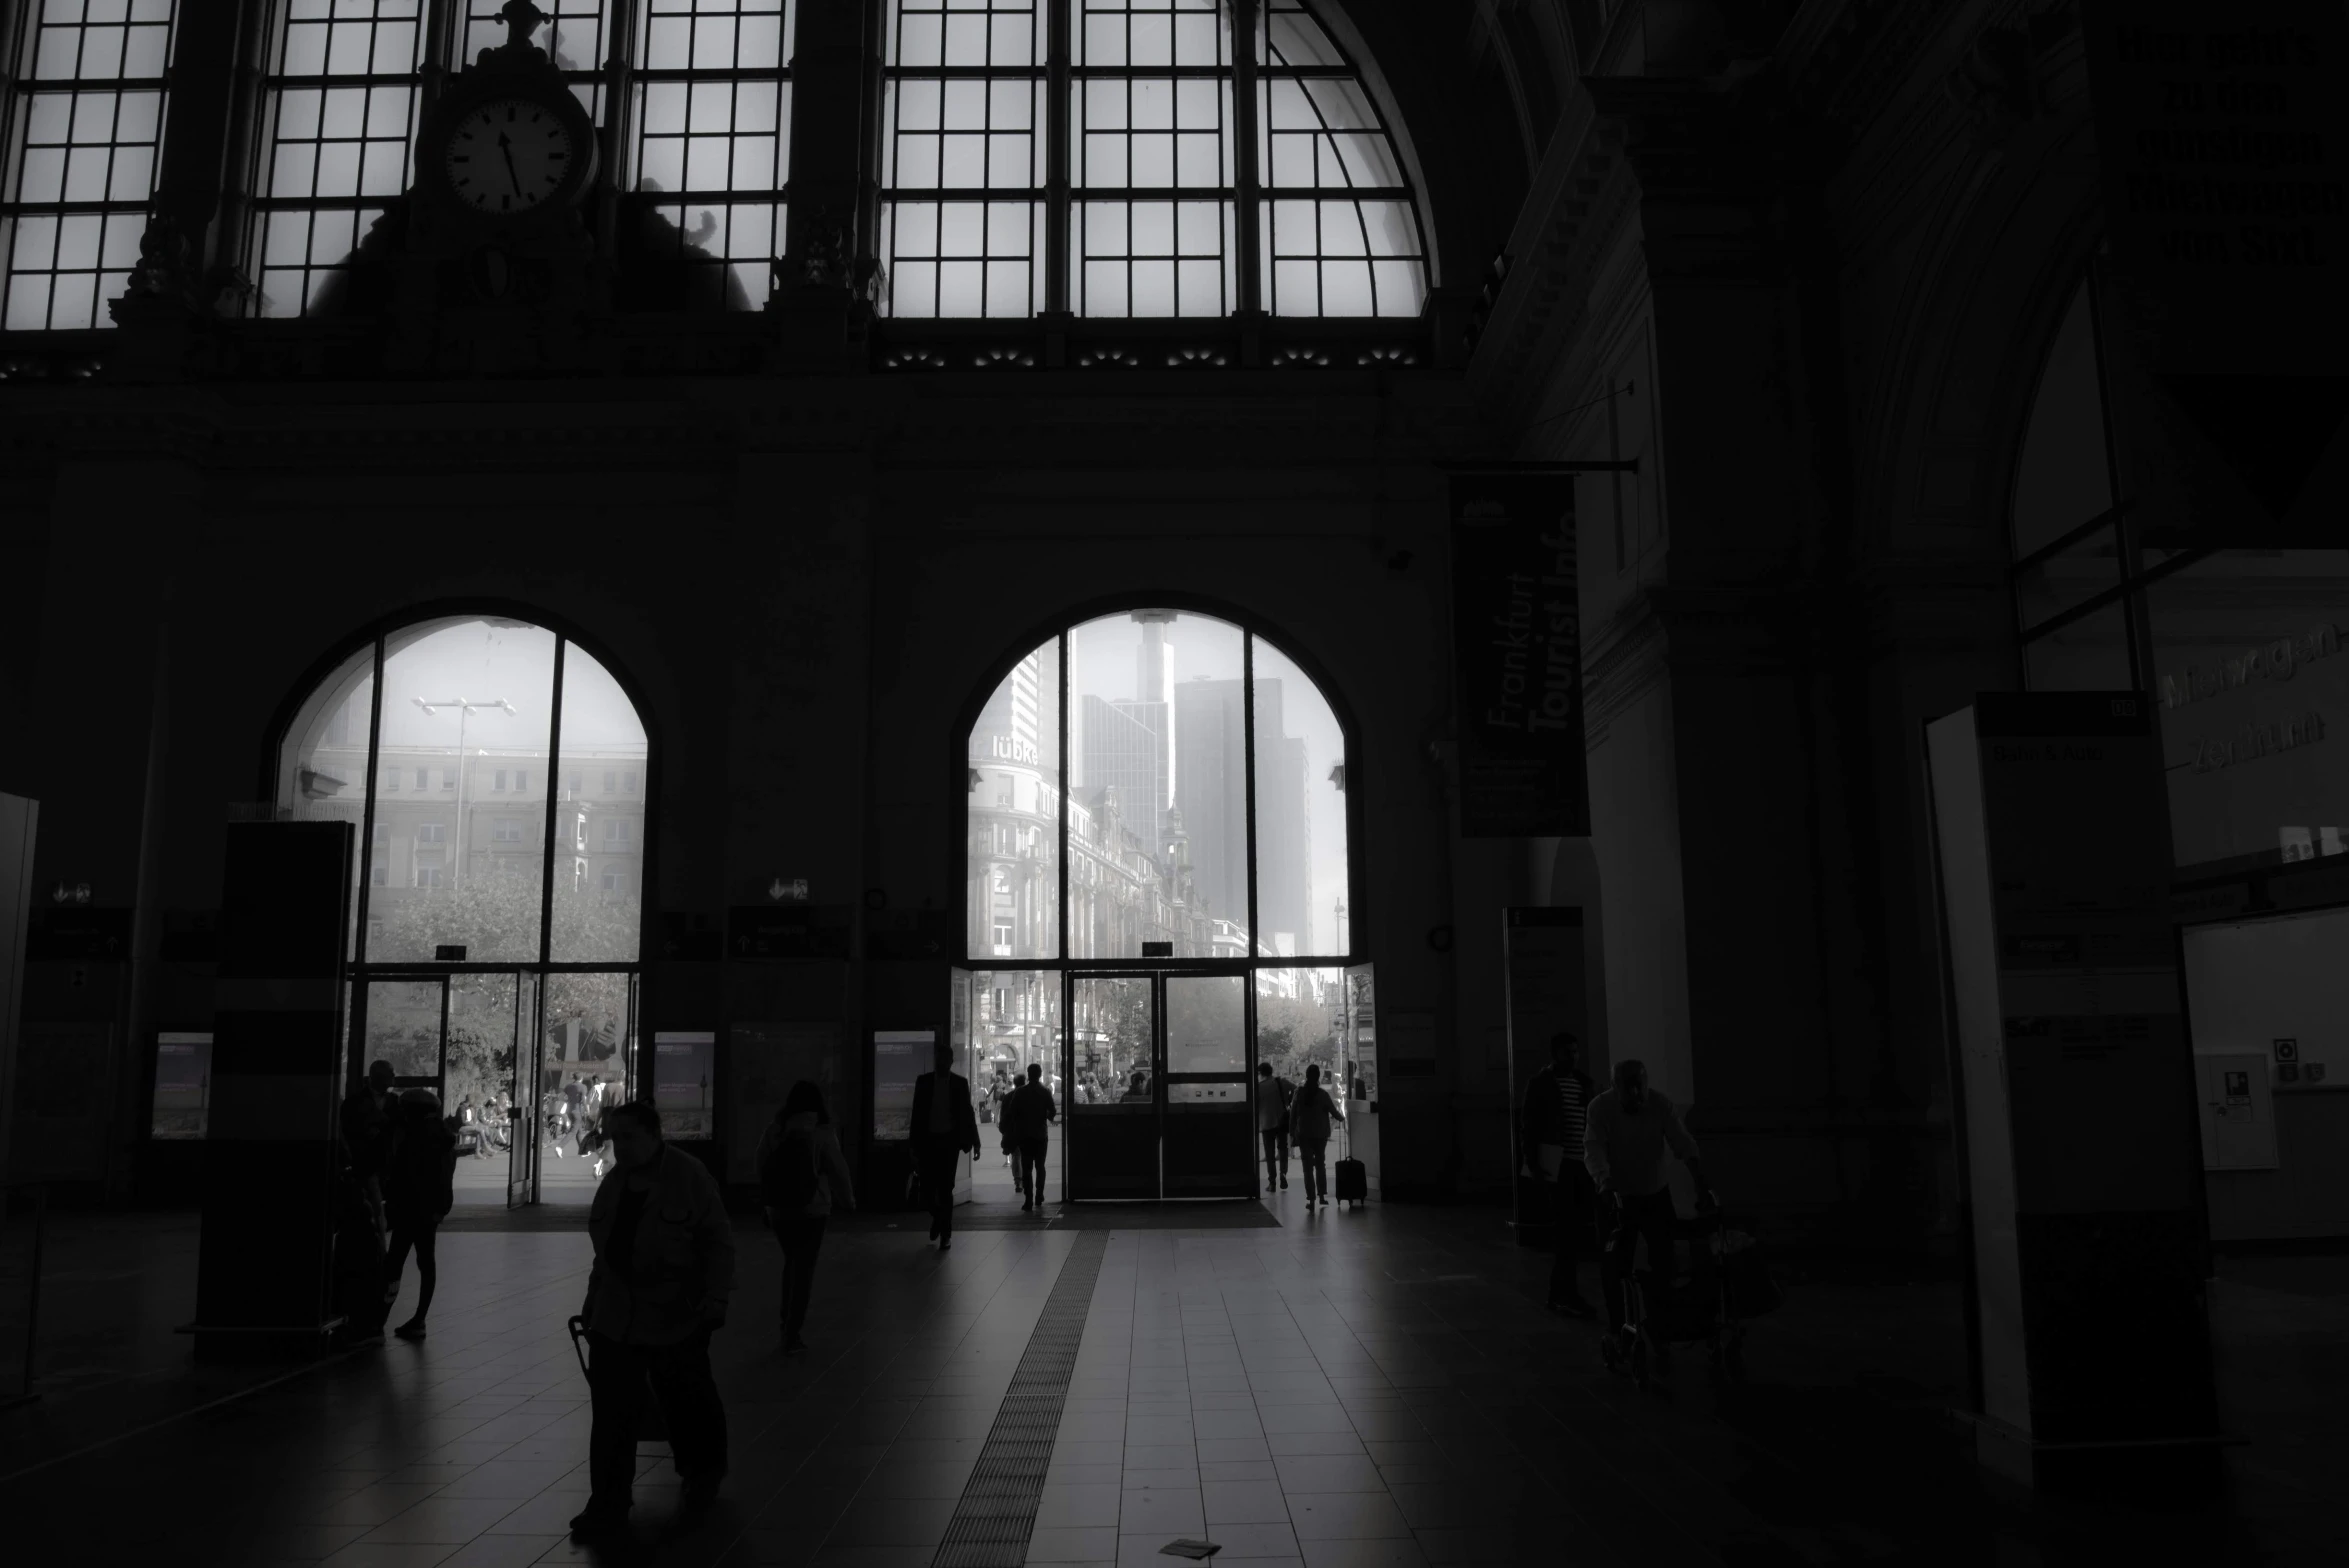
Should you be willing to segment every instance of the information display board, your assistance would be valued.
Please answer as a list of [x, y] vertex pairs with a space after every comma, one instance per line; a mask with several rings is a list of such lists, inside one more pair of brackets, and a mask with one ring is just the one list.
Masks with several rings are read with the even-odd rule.
[[650, 1096], [660, 1111], [664, 1137], [680, 1140], [706, 1140], [716, 1137], [713, 1090], [716, 1056], [714, 1031], [673, 1031], [655, 1033]]
[[879, 1141], [903, 1142], [910, 1138], [913, 1094], [916, 1080], [930, 1069], [937, 1036], [935, 1029], [883, 1030], [873, 1032], [873, 1089], [872, 1136]]

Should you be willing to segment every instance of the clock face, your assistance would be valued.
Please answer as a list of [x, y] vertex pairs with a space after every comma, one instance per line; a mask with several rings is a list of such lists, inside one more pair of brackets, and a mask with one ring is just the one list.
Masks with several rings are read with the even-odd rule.
[[521, 213], [535, 208], [556, 195], [569, 181], [578, 151], [563, 120], [546, 106], [521, 99], [498, 99], [465, 114], [447, 139], [444, 155], [445, 174], [457, 198], [476, 211], [494, 215]]

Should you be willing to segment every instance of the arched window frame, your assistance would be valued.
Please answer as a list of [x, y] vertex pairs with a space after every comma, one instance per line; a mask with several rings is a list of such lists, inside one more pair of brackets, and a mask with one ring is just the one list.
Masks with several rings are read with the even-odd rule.
[[[1302, 0], [882, 0], [883, 53], [879, 247], [887, 313], [900, 319], [1061, 314], [1106, 318], [1332, 314], [1395, 318], [1419, 315], [1430, 286], [1425, 217], [1404, 171], [1406, 151], [1357, 67]], [[1090, 166], [1094, 150], [1129, 127], [1089, 121], [1098, 97], [1145, 82], [1164, 87], [1178, 150], [1170, 183], [1103, 176]], [[973, 180], [949, 182], [942, 148], [922, 145], [960, 133], [987, 150]], [[1220, 139], [1212, 169], [1187, 168], [1179, 152], [1185, 133], [1211, 127]], [[927, 109], [960, 82], [973, 102], [968, 124]], [[1319, 151], [1311, 179], [1287, 178], [1287, 149], [1302, 141]], [[1388, 178], [1368, 183], [1337, 149], [1351, 137]], [[1136, 64], [1132, 41], [1164, 20], [1169, 47]], [[963, 60], [948, 65], [950, 26], [968, 27]], [[1212, 28], [1185, 36], [1175, 25], [1211, 7]], [[1355, 125], [1330, 119], [1340, 83]], [[1125, 48], [1103, 47], [1108, 23], [1123, 23]], [[998, 167], [1003, 145], [1016, 144], [1021, 169]], [[1021, 101], [1011, 122], [998, 113], [1011, 98]], [[967, 84], [988, 86], [983, 106]]]
[[[1365, 928], [1363, 812], [1357, 724], [1325, 671], [1253, 617], [1221, 603], [1179, 594], [1129, 597], [1087, 605], [1034, 630], [995, 663], [975, 687], [952, 732], [954, 793], [967, 817], [950, 885], [967, 888], [972, 869], [966, 804], [977, 785], [970, 744], [987, 706], [1005, 679], [1029, 656], [1048, 647], [1056, 649], [1057, 689], [1057, 864], [1056, 952], [1049, 956], [996, 956], [982, 940], [967, 902], [956, 963], [987, 969], [1085, 972], [1161, 967], [1238, 967], [1250, 972], [1343, 968], [1368, 961], [1361, 934]], [[1245, 750], [1243, 766], [1248, 780], [1249, 954], [1245, 959], [1143, 958], [1138, 955], [1070, 956], [1069, 923], [1073, 889], [1090, 877], [1096, 864], [1071, 853], [1067, 782], [1071, 774], [1070, 639], [1078, 629], [1102, 619], [1144, 610], [1164, 610], [1223, 622], [1241, 634]], [[1256, 816], [1258, 771], [1256, 749], [1257, 644], [1272, 648], [1310, 683], [1336, 723], [1343, 742], [1342, 793], [1346, 834], [1345, 937], [1340, 953], [1262, 954], [1258, 924]]]
[[[469, 600], [413, 608], [365, 629], [309, 668], [273, 716], [261, 755], [261, 796], [281, 819], [289, 814], [284, 796], [298, 731], [324, 687], [363, 664], [372, 685], [366, 736], [365, 788], [356, 829], [352, 939], [346, 955], [355, 998], [367, 996], [369, 979], [382, 975], [520, 973], [528, 976], [625, 975], [633, 999], [643, 973], [646, 932], [653, 918], [660, 838], [651, 825], [657, 822], [663, 782], [663, 745], [644, 694], [624, 668], [558, 618], [531, 606]], [[378, 800], [385, 787], [381, 737], [387, 650], [391, 639], [412, 628], [474, 617], [523, 622], [554, 637], [546, 774], [547, 790], [537, 950], [531, 957], [458, 962], [368, 956], [365, 945], [373, 886], [368, 870], [377, 840]], [[571, 769], [562, 756], [565, 661], [572, 647], [582, 647], [625, 696], [645, 732], [645, 754], [638, 779], [645, 830], [632, 850], [638, 865], [639, 920], [635, 958], [565, 960], [552, 957], [556, 923], [552, 910], [556, 881], [576, 874], [576, 847], [556, 832]], [[364, 1018], [353, 1013], [350, 1050], [359, 1051]], [[630, 1034], [640, 1010], [632, 999]]]

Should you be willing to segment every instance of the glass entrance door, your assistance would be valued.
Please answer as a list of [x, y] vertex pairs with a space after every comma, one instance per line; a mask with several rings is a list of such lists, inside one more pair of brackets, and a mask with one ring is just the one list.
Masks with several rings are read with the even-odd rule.
[[1243, 972], [1068, 974], [1066, 1094], [1061, 1100], [1067, 1131], [1066, 1190], [1072, 1199], [1129, 1200], [1174, 1197], [1247, 1197], [1255, 1193], [1249, 1073], [1252, 1063], [1248, 984]]
[[1169, 974], [1160, 978], [1163, 1195], [1169, 1197], [1249, 1197], [1255, 1194], [1253, 1110], [1249, 1089], [1251, 1031], [1247, 1023], [1248, 977], [1240, 973], [1220, 974]]
[[[557, 971], [541, 977], [541, 1004], [532, 1028], [537, 1043], [533, 1052], [532, 1195], [534, 1201], [586, 1205], [610, 1162], [609, 1150], [599, 1145], [601, 1113], [636, 1096], [636, 975], [625, 971]], [[672, 1107], [664, 1098], [663, 1113], [672, 1135], [707, 1136], [688, 1130], [682, 1118], [702, 1112]]]
[[517, 1127], [512, 1117], [521, 1050], [523, 1005], [528, 987], [519, 971], [466, 971], [368, 977], [363, 983], [363, 1065], [381, 1059], [393, 1067], [395, 1089], [430, 1088], [459, 1137], [459, 1157], [453, 1184], [459, 1202], [518, 1201], [512, 1176]]

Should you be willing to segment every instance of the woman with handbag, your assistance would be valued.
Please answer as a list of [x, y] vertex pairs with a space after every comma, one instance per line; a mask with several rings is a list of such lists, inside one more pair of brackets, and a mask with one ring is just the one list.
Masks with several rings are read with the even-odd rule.
[[788, 1355], [804, 1352], [803, 1329], [812, 1290], [813, 1271], [832, 1209], [854, 1210], [851, 1175], [819, 1087], [805, 1079], [795, 1084], [771, 1125], [758, 1166], [765, 1217], [778, 1238], [783, 1256], [781, 1320], [782, 1349]]
[[384, 1308], [386, 1316], [396, 1302], [405, 1261], [411, 1248], [415, 1251], [420, 1283], [419, 1301], [413, 1316], [393, 1331], [400, 1338], [413, 1341], [426, 1337], [426, 1321], [437, 1281], [435, 1246], [437, 1227], [453, 1206], [453, 1185], [458, 1139], [443, 1122], [437, 1098], [429, 1088], [415, 1087], [403, 1092], [394, 1108], [391, 1145], [383, 1178], [385, 1208], [390, 1224], [390, 1245], [386, 1265]]

